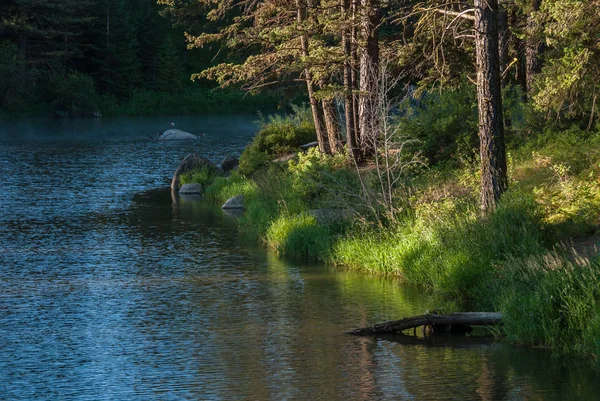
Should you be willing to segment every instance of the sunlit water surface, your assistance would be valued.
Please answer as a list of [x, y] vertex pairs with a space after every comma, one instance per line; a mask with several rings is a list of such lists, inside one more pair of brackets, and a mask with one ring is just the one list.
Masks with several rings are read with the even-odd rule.
[[[513, 347], [474, 339], [469, 341], [440, 338], [434, 341], [358, 338], [342, 334], [351, 328], [423, 312], [426, 308], [425, 295], [391, 280], [348, 273], [323, 266], [280, 261], [260, 248], [244, 242], [238, 234], [234, 220], [210, 204], [173, 197], [165, 187], [181, 158], [194, 151], [218, 163], [228, 153], [239, 154], [255, 130], [252, 116], [35, 121], [0, 122], [0, 173], [2, 185], [0, 200], [0, 400], [291, 400], [600, 400], [600, 377], [574, 361], [559, 360], [540, 350]], [[169, 127], [171, 120], [180, 128], [203, 136], [193, 142], [155, 142], [146, 137]]]

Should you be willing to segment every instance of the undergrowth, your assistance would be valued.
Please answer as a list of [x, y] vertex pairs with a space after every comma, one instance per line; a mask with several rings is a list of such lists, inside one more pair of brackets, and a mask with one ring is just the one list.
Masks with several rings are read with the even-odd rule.
[[[341, 156], [324, 156], [314, 150], [297, 156], [296, 160], [282, 165], [268, 163], [252, 172], [251, 179], [241, 171], [228, 178], [217, 178], [207, 190], [207, 197], [219, 202], [238, 194], [245, 194], [247, 211], [239, 220], [240, 230], [263, 243], [282, 257], [321, 261], [370, 273], [396, 276], [411, 284], [432, 288], [446, 303], [468, 309], [503, 312], [504, 324], [500, 332], [511, 342], [552, 348], [558, 352], [575, 354], [598, 360], [600, 352], [600, 263], [597, 258], [580, 255], [571, 241], [597, 233], [600, 212], [600, 132], [582, 132], [578, 127], [560, 131], [548, 131], [512, 146], [509, 157], [511, 184], [494, 213], [484, 217], [479, 210], [478, 175], [477, 163], [467, 161], [446, 165], [439, 164], [407, 180], [412, 183], [411, 188], [398, 192], [398, 212], [393, 219], [370, 219], [365, 205], [361, 203], [363, 190], [374, 191], [374, 171], [367, 168], [359, 172]], [[310, 210], [319, 208], [351, 210], [354, 217], [347, 221], [319, 222]], [[259, 135], [255, 141], [264, 141], [265, 137]]]

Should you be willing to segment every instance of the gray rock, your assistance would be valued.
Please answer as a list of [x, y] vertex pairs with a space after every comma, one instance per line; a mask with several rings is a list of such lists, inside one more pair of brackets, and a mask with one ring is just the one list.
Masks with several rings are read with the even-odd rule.
[[221, 163], [221, 169], [226, 173], [228, 173], [234, 169], [239, 165], [239, 160], [235, 157], [231, 155], [229, 155], [225, 157]]
[[238, 195], [229, 199], [222, 205], [222, 209], [244, 209], [245, 207], [245, 200], [243, 195]]
[[191, 140], [199, 138], [197, 136], [187, 132], [175, 129], [169, 129], [161, 134], [157, 139], [160, 141], [167, 140]]
[[184, 158], [176, 170], [173, 176], [171, 183], [171, 189], [176, 192], [180, 187], [179, 177], [183, 174], [196, 169], [204, 167], [211, 169], [218, 173], [220, 170], [215, 164], [206, 159], [201, 157], [196, 154], [190, 154]]
[[345, 209], [321, 208], [323, 209], [315, 209], [309, 210], [308, 214], [314, 216], [319, 224], [329, 224], [342, 221], [348, 220], [352, 217], [353, 213], [351, 210]]
[[202, 194], [202, 184], [192, 183], [190, 184], [185, 184], [178, 190], [179, 194], [194, 195], [198, 195]]

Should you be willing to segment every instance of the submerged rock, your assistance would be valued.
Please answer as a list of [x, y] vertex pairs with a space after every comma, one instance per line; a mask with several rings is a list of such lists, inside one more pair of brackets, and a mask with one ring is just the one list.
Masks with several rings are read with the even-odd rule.
[[176, 129], [169, 129], [161, 134], [157, 139], [160, 141], [165, 140], [191, 140], [199, 138], [196, 135], [183, 131]]
[[215, 172], [219, 172], [219, 168], [213, 163], [207, 159], [203, 158], [196, 154], [190, 154], [184, 158], [176, 170], [173, 176], [171, 184], [171, 189], [176, 192], [180, 187], [179, 177], [184, 174], [193, 170], [203, 168], [208, 168], [215, 171]]
[[194, 195], [198, 195], [202, 194], [202, 185], [200, 184], [195, 183], [191, 183], [189, 184], [185, 184], [178, 190], [179, 194]]
[[222, 205], [222, 209], [244, 209], [245, 207], [245, 200], [243, 195], [238, 195], [229, 199]]
[[234, 169], [239, 165], [239, 160], [235, 157], [231, 155], [229, 155], [225, 157], [221, 163], [221, 169], [226, 173], [228, 173]]
[[223, 209], [224, 214], [225, 214], [233, 218], [237, 218], [242, 217], [245, 211], [244, 209]]

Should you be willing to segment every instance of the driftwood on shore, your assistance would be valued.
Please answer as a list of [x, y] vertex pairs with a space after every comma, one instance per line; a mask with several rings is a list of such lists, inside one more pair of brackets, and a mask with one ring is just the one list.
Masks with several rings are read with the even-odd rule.
[[387, 333], [398, 333], [408, 329], [415, 328], [422, 326], [430, 326], [435, 332], [439, 328], [447, 329], [453, 326], [460, 326], [464, 327], [477, 326], [488, 326], [497, 325], [502, 323], [502, 315], [498, 312], [463, 312], [461, 313], [453, 313], [448, 315], [438, 314], [426, 314], [378, 324], [368, 327], [355, 329], [348, 332], [348, 334], [366, 336]]

